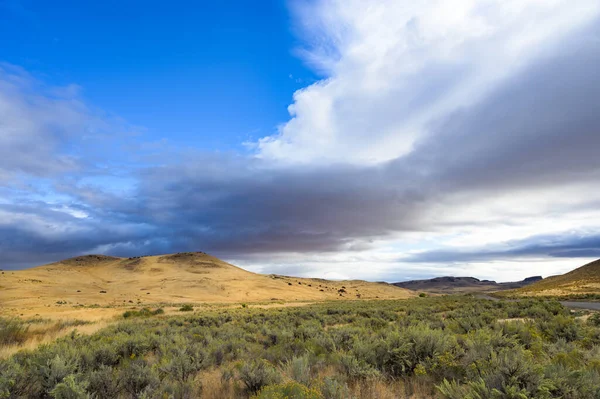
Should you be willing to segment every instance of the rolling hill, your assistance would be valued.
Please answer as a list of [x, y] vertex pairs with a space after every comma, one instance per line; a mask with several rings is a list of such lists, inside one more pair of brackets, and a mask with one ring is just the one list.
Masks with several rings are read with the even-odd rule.
[[258, 274], [247, 271], [201, 252], [128, 258], [120, 258], [101, 255], [90, 255], [77, 257], [46, 265], [19, 271], [4, 271], [0, 276], [0, 311], [7, 313], [23, 312], [37, 314], [48, 313], [50, 309], [97, 306], [102, 307], [167, 303], [230, 303], [276, 301], [317, 301], [326, 300], [390, 298], [406, 298], [416, 295], [412, 292], [386, 283], [375, 283], [363, 281], [337, 281]]
[[503, 295], [534, 296], [567, 296], [586, 295], [591, 294], [596, 295], [600, 295], [600, 260], [596, 260], [562, 275], [553, 276], [527, 286], [517, 289], [504, 292]]
[[530, 277], [518, 282], [513, 282], [499, 283], [489, 280], [482, 280], [472, 277], [457, 277], [448, 276], [422, 280], [415, 280], [393, 283], [394, 286], [422, 292], [442, 294], [481, 292], [489, 292], [519, 288], [543, 279], [539, 276]]

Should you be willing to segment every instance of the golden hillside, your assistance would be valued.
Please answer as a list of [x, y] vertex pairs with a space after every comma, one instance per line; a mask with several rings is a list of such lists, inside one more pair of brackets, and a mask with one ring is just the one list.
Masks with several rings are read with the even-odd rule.
[[504, 294], [509, 295], [542, 296], [564, 296], [582, 294], [600, 294], [600, 259], [573, 270], [565, 274], [549, 277], [533, 284], [515, 290], [505, 291]]
[[414, 292], [384, 283], [374, 283], [363, 281], [333, 281], [258, 274], [247, 271], [200, 252], [129, 258], [119, 258], [100, 255], [87, 255], [21, 271], [6, 271], [0, 275], [0, 312], [7, 313], [27, 312], [48, 313], [50, 309], [86, 307], [97, 305], [101, 307], [116, 306], [148, 305], [164, 303], [230, 303], [276, 301], [313, 301], [350, 299], [403, 298], [414, 296]]

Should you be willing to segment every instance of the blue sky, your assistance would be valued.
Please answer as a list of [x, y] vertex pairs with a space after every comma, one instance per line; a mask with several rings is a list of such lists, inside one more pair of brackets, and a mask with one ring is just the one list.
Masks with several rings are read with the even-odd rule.
[[600, 257], [600, 156], [600, 118], [597, 111], [600, 94], [600, 4], [595, 0], [459, 0], [455, 1], [325, 0], [190, 2], [56, 2], [0, 0], [0, 269], [28, 267], [86, 253], [128, 256], [202, 250], [254, 271], [305, 276], [395, 281], [444, 275], [466, 275], [503, 281], [564, 272]]
[[0, 32], [2, 61], [21, 66], [48, 84], [62, 86], [75, 83], [82, 88], [82, 97], [91, 104], [145, 129], [146, 140], [167, 138], [175, 144], [218, 150], [242, 149], [241, 142], [271, 134], [275, 126], [288, 118], [287, 107], [294, 91], [315, 80], [315, 76], [293, 52], [298, 42], [292, 31], [288, 9], [283, 1], [176, 2], [168, 5], [163, 2], [131, 1], [82, 2], [74, 1], [11, 1], [2, 2]]

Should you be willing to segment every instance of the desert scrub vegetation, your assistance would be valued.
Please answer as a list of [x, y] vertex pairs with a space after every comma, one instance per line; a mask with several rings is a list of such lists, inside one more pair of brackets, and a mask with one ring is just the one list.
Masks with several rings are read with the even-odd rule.
[[0, 346], [4, 346], [20, 344], [26, 341], [28, 337], [28, 331], [29, 327], [26, 323], [19, 319], [15, 318], [0, 318]]
[[149, 317], [164, 314], [164, 310], [162, 308], [158, 308], [154, 310], [152, 310], [148, 308], [143, 308], [139, 310], [129, 310], [124, 312], [122, 316], [124, 317], [122, 318], [143, 317]]
[[186, 304], [181, 307], [180, 307], [179, 311], [184, 312], [190, 312], [194, 310], [193, 306], [189, 304]]
[[41, 341], [45, 338], [55, 336], [64, 330], [83, 325], [90, 324], [90, 322], [76, 319], [55, 321], [38, 317], [27, 319], [0, 317], [0, 349], [21, 345], [29, 341]]
[[432, 398], [501, 399], [554, 398], [585, 399], [600, 398], [600, 328], [597, 315], [585, 320], [578, 318], [556, 301], [529, 299], [518, 301], [487, 301], [464, 296], [419, 298], [400, 301], [352, 301], [324, 303], [294, 308], [229, 308], [159, 317], [131, 317], [90, 335], [72, 334], [32, 350], [22, 351], [0, 362], [0, 398], [311, 398], [334, 399], [357, 398]]

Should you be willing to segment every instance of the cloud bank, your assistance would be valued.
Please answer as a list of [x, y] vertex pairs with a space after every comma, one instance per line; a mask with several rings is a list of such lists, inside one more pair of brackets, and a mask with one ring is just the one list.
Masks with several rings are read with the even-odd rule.
[[383, 280], [388, 281], [445, 274], [466, 274], [501, 280], [565, 271], [600, 255], [600, 194], [597, 189], [600, 178], [600, 115], [600, 81], [595, 66], [600, 64], [600, 5], [594, 1], [472, 1], [448, 2], [346, 1], [291, 2], [297, 30], [305, 45], [297, 53], [324, 78], [294, 94], [289, 120], [272, 135], [253, 142], [251, 154], [220, 154], [179, 150], [175, 161], [158, 161], [137, 150], [135, 165], [123, 163], [117, 153], [98, 155], [88, 143], [99, 136], [118, 146], [128, 141], [127, 127], [85, 104], [75, 87], [48, 88], [25, 73], [5, 65], [0, 72], [0, 194], [0, 264], [17, 268], [87, 252], [129, 255], [203, 249], [256, 271]]

